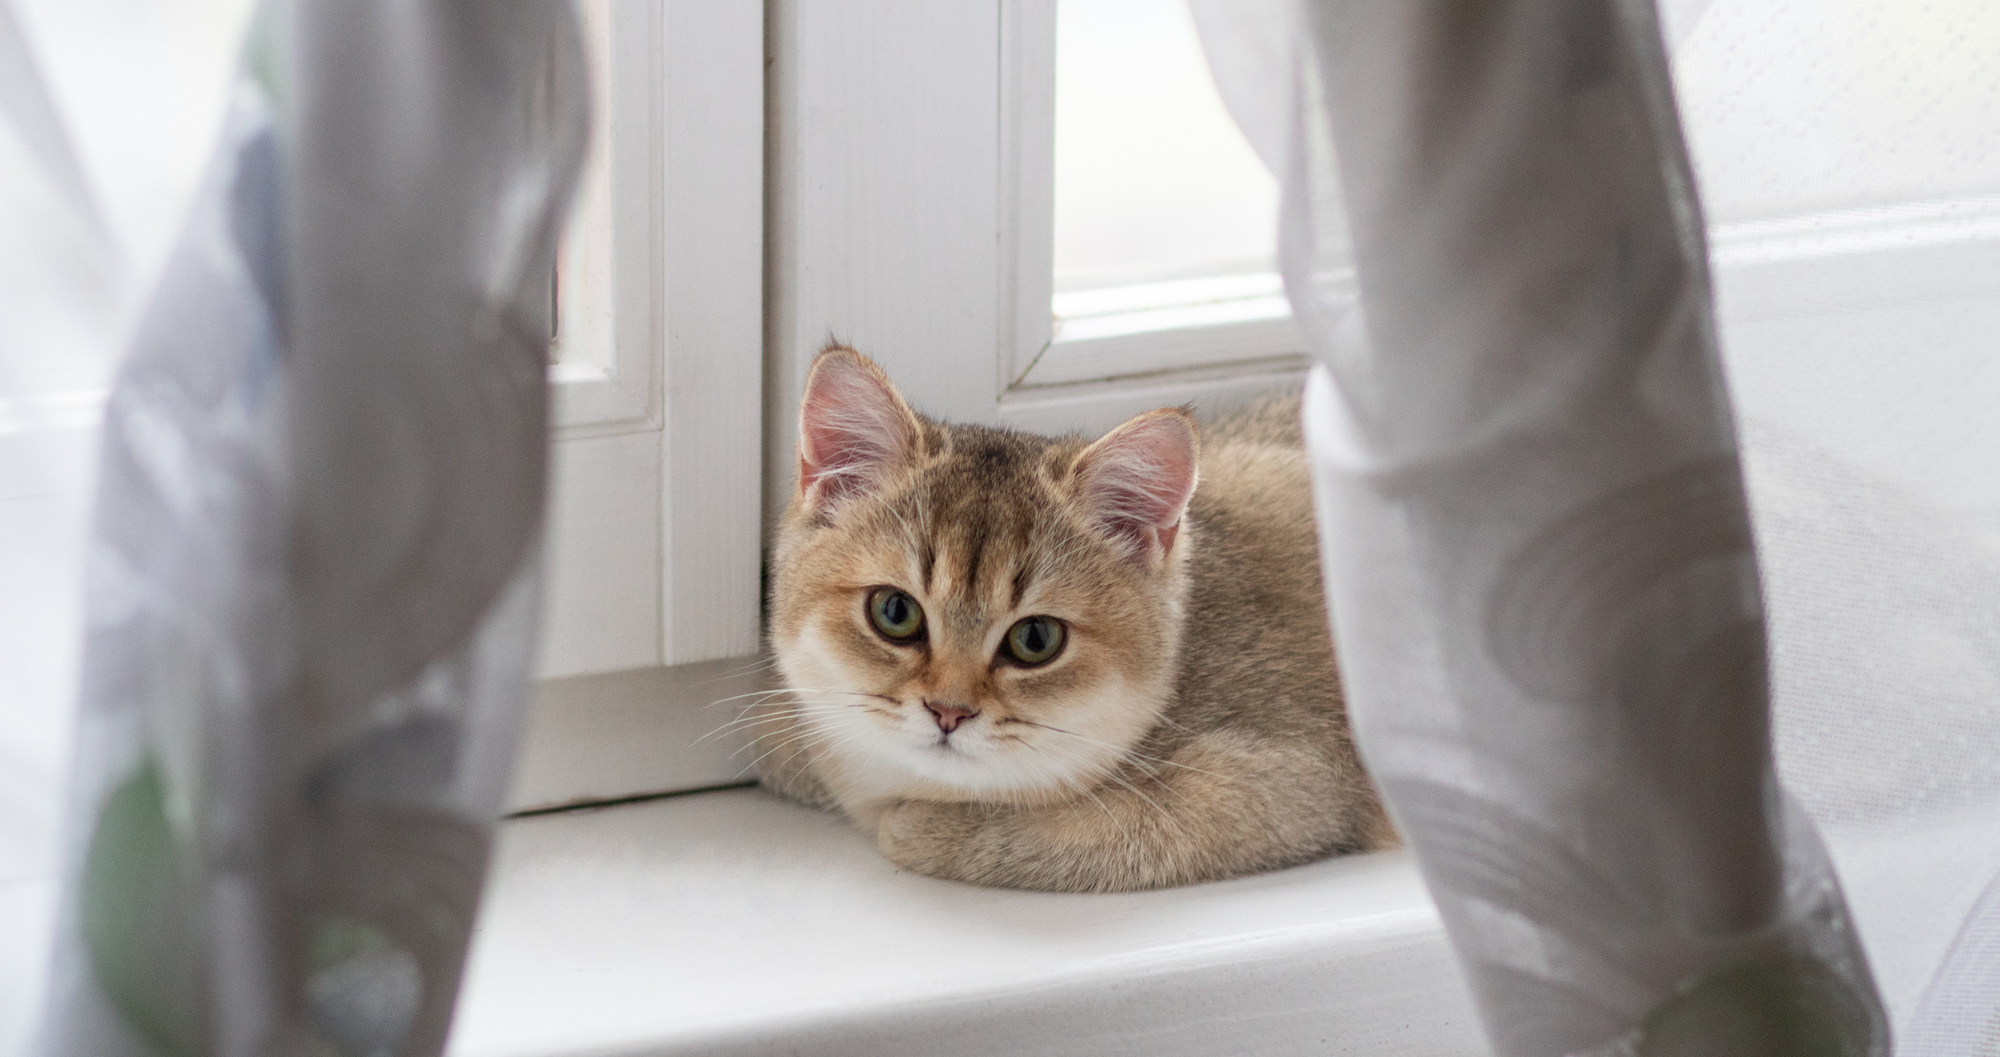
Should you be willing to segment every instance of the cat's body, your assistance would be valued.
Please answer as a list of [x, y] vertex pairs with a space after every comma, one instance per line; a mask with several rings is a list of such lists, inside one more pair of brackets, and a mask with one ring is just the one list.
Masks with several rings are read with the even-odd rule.
[[831, 349], [816, 363], [802, 418], [802, 484], [780, 527], [773, 588], [773, 646], [790, 692], [752, 710], [760, 772], [773, 790], [843, 812], [874, 833], [888, 858], [918, 872], [990, 885], [1069, 891], [1116, 891], [1186, 884], [1276, 868], [1397, 841], [1351, 745], [1324, 613], [1308, 485], [1293, 401], [1267, 405], [1212, 426], [1197, 459], [1193, 423], [1183, 411], [1149, 412], [1095, 443], [935, 422], [912, 414], [872, 364], [846, 349]]

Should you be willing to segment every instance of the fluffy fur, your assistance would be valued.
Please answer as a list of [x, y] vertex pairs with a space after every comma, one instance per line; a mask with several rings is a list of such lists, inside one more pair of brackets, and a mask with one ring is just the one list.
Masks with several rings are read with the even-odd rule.
[[[801, 409], [800, 484], [779, 528], [773, 578], [771, 642], [787, 689], [748, 710], [763, 781], [778, 792], [848, 814], [903, 868], [986, 885], [1069, 891], [1121, 891], [1199, 882], [1277, 868], [1397, 841], [1351, 744], [1325, 619], [1296, 400], [1268, 405], [1213, 427], [1204, 446], [1186, 410], [1145, 413], [1095, 442], [936, 422], [913, 413], [872, 361], [836, 345], [815, 361]], [[1055, 659], [1030, 667], [1009, 659], [1005, 639], [1015, 622], [1035, 615], [1060, 620], [1067, 640]], [[870, 594], [884, 587], [903, 590], [924, 610], [923, 634], [899, 643], [871, 624]]]

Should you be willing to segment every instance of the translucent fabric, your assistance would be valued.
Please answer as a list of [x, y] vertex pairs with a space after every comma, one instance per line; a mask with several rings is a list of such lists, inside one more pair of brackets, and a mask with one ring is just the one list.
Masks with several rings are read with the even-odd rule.
[[[1764, 600], [1734, 420], [1718, 350], [1703, 220], [1672, 97], [1659, 14], [1644, 0], [1356, 0], [1268, 7], [1295, 32], [1288, 49], [1210, 4], [1202, 22], [1221, 78], [1282, 69], [1291, 83], [1224, 90], [1285, 182], [1280, 258], [1295, 312], [1319, 360], [1306, 400], [1330, 607], [1361, 747], [1433, 891], [1499, 1054], [1887, 1054], [1889, 1029], [1854, 923], [1815, 823], [1775, 777]], [[1283, 51], [1283, 62], [1244, 62], [1258, 48]]]
[[224, 75], [233, 69], [247, 10], [242, 0], [0, 0], [0, 939], [0, 1055], [24, 1054], [41, 1012], [62, 853], [62, 813], [81, 654], [84, 564], [101, 407], [139, 307], [139, 289], [157, 274], [223, 123]]
[[538, 544], [546, 478], [547, 279], [588, 128], [580, 42], [568, 4], [301, 0], [266, 5], [252, 33], [223, 140], [184, 232], [149, 300], [104, 412], [65, 883], [42, 1051], [71, 1055], [436, 1054], [442, 1050], [512, 754], [535, 642]]

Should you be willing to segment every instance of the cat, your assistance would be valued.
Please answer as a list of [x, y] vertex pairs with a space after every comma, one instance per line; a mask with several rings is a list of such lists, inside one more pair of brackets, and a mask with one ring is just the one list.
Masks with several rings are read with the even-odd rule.
[[1399, 843], [1351, 742], [1325, 614], [1296, 398], [1269, 403], [1214, 426], [1205, 445], [1187, 408], [1139, 414], [1096, 441], [934, 421], [914, 412], [875, 363], [846, 346], [829, 345], [812, 364], [801, 405], [798, 484], [777, 531], [771, 591], [771, 646], [786, 690], [747, 710], [762, 782], [784, 796], [846, 813], [898, 867], [975, 884], [1055, 891], [1130, 891], [1216, 880]]

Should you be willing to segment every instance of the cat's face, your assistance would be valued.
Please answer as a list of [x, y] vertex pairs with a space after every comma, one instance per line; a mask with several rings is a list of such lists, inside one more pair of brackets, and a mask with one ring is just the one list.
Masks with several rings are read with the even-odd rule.
[[1175, 668], [1185, 588], [1180, 559], [1189, 543], [1178, 525], [1194, 483], [1194, 428], [1179, 411], [1144, 415], [1094, 445], [980, 428], [941, 426], [913, 416], [874, 366], [848, 350], [833, 350], [816, 362], [802, 417], [802, 483], [781, 528], [773, 595], [773, 644], [800, 719], [800, 742], [849, 787], [879, 788], [880, 796], [1029, 798], [1040, 792], [1087, 787], [1120, 761], [1158, 716]]

